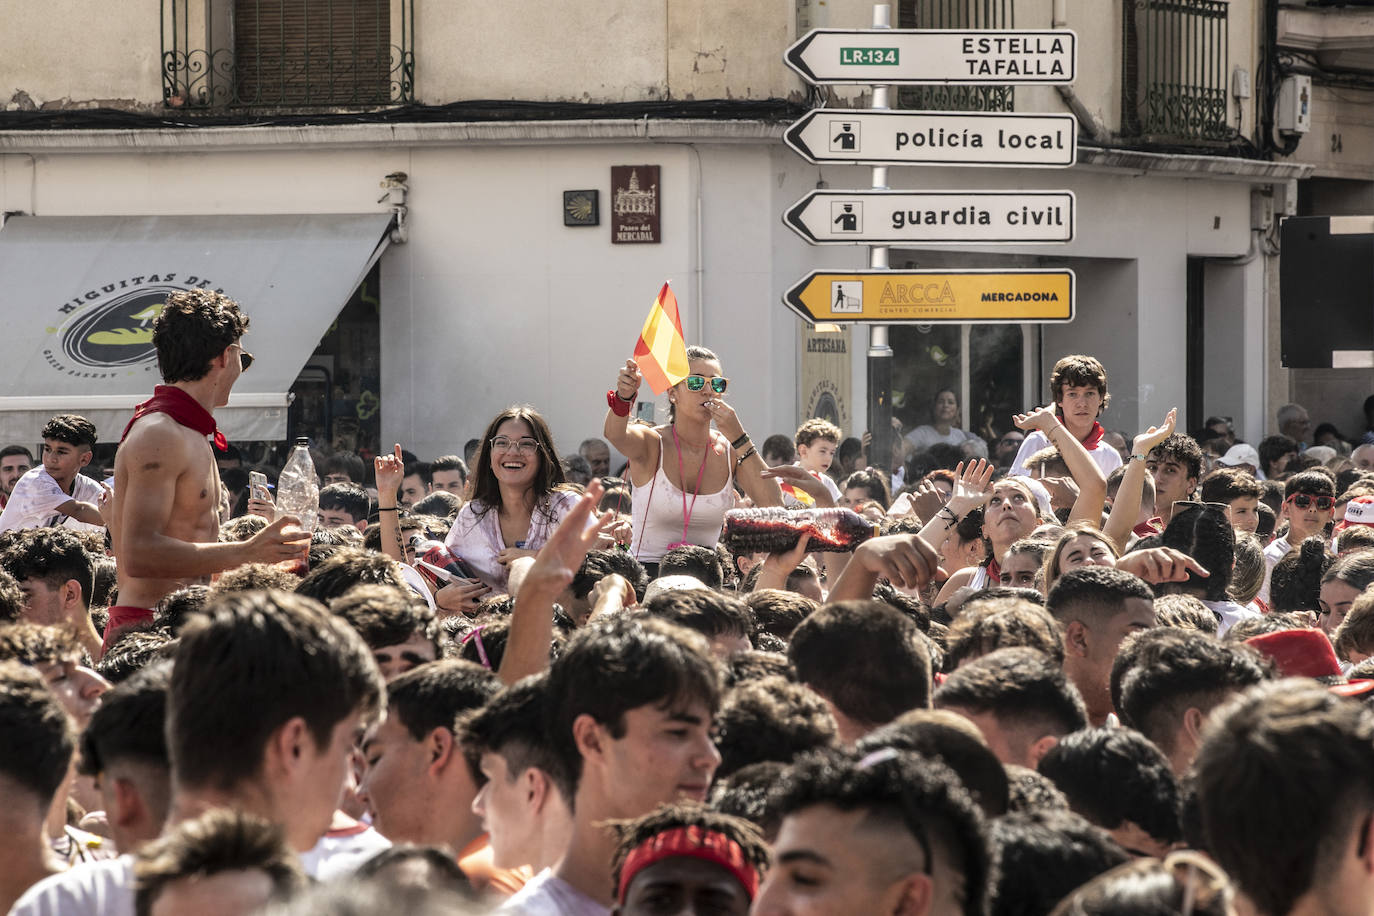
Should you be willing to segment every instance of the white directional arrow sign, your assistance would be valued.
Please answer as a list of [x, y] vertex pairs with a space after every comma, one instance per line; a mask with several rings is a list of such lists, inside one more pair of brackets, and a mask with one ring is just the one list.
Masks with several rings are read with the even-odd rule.
[[855, 30], [814, 29], [787, 50], [784, 61], [804, 79], [812, 84], [1072, 84], [1076, 75], [1076, 34], [1069, 30], [1024, 31], [1020, 30], [909, 30], [887, 29]]
[[787, 145], [808, 161], [885, 165], [1068, 167], [1076, 161], [1077, 120], [1072, 114], [960, 113], [872, 110], [814, 109], [790, 126], [783, 135]]
[[1075, 197], [1068, 190], [1013, 192], [981, 191], [922, 192], [879, 190], [849, 191], [819, 190], [808, 193], [783, 215], [784, 222], [811, 244], [986, 243], [1061, 243], [1073, 240]]

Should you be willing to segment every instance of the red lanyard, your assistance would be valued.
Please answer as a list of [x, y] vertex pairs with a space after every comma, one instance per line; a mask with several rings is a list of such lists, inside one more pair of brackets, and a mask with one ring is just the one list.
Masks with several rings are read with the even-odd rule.
[[[685, 490], [680, 489], [684, 514], [682, 543], [686, 545], [690, 520], [693, 512], [696, 500], [701, 488], [706, 460], [709, 453], [709, 440], [707, 447], [704, 451], [699, 470], [695, 490], [692, 496], [691, 508], [688, 507]], [[675, 426], [671, 427], [677, 454], [680, 481], [685, 482], [685, 472], [683, 467], [681, 450]]]

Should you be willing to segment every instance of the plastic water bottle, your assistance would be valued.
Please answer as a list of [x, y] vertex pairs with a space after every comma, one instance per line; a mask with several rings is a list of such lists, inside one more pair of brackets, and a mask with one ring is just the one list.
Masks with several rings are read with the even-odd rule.
[[[277, 518], [292, 516], [298, 520], [301, 529], [308, 533], [313, 531], [317, 521], [319, 509], [319, 485], [308, 446], [308, 438], [298, 438], [278, 479], [276, 509]], [[286, 561], [284, 564], [303, 576], [308, 567], [308, 553], [309, 547], [308, 543], [304, 546], [302, 559], [295, 561]]]
[[829, 508], [796, 510], [780, 508], [737, 509], [726, 512], [722, 540], [727, 548], [736, 553], [780, 553], [793, 549], [803, 534], [809, 535], [807, 552], [848, 552], [875, 535], [877, 526], [846, 507]]

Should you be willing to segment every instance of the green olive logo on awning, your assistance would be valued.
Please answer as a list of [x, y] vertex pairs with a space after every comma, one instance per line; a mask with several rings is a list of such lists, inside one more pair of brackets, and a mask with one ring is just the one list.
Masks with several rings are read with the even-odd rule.
[[153, 322], [161, 311], [169, 294], [178, 291], [182, 287], [158, 286], [142, 288], [117, 297], [92, 309], [73, 322], [63, 331], [62, 350], [69, 359], [86, 366], [101, 368], [127, 367], [156, 358], [153, 340]]

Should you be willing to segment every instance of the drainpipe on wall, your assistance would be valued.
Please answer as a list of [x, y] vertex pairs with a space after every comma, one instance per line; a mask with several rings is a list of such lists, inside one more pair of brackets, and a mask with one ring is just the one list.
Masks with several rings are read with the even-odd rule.
[[[1061, 85], [1055, 87], [1065, 103], [1078, 120], [1082, 129], [1089, 133], [1095, 142], [1106, 146], [1112, 141], [1111, 133], [1092, 113], [1076, 94], [1071, 86]], [[1052, 29], [1063, 29], [1068, 27], [1067, 16], [1067, 0], [1053, 0], [1052, 11]]]

